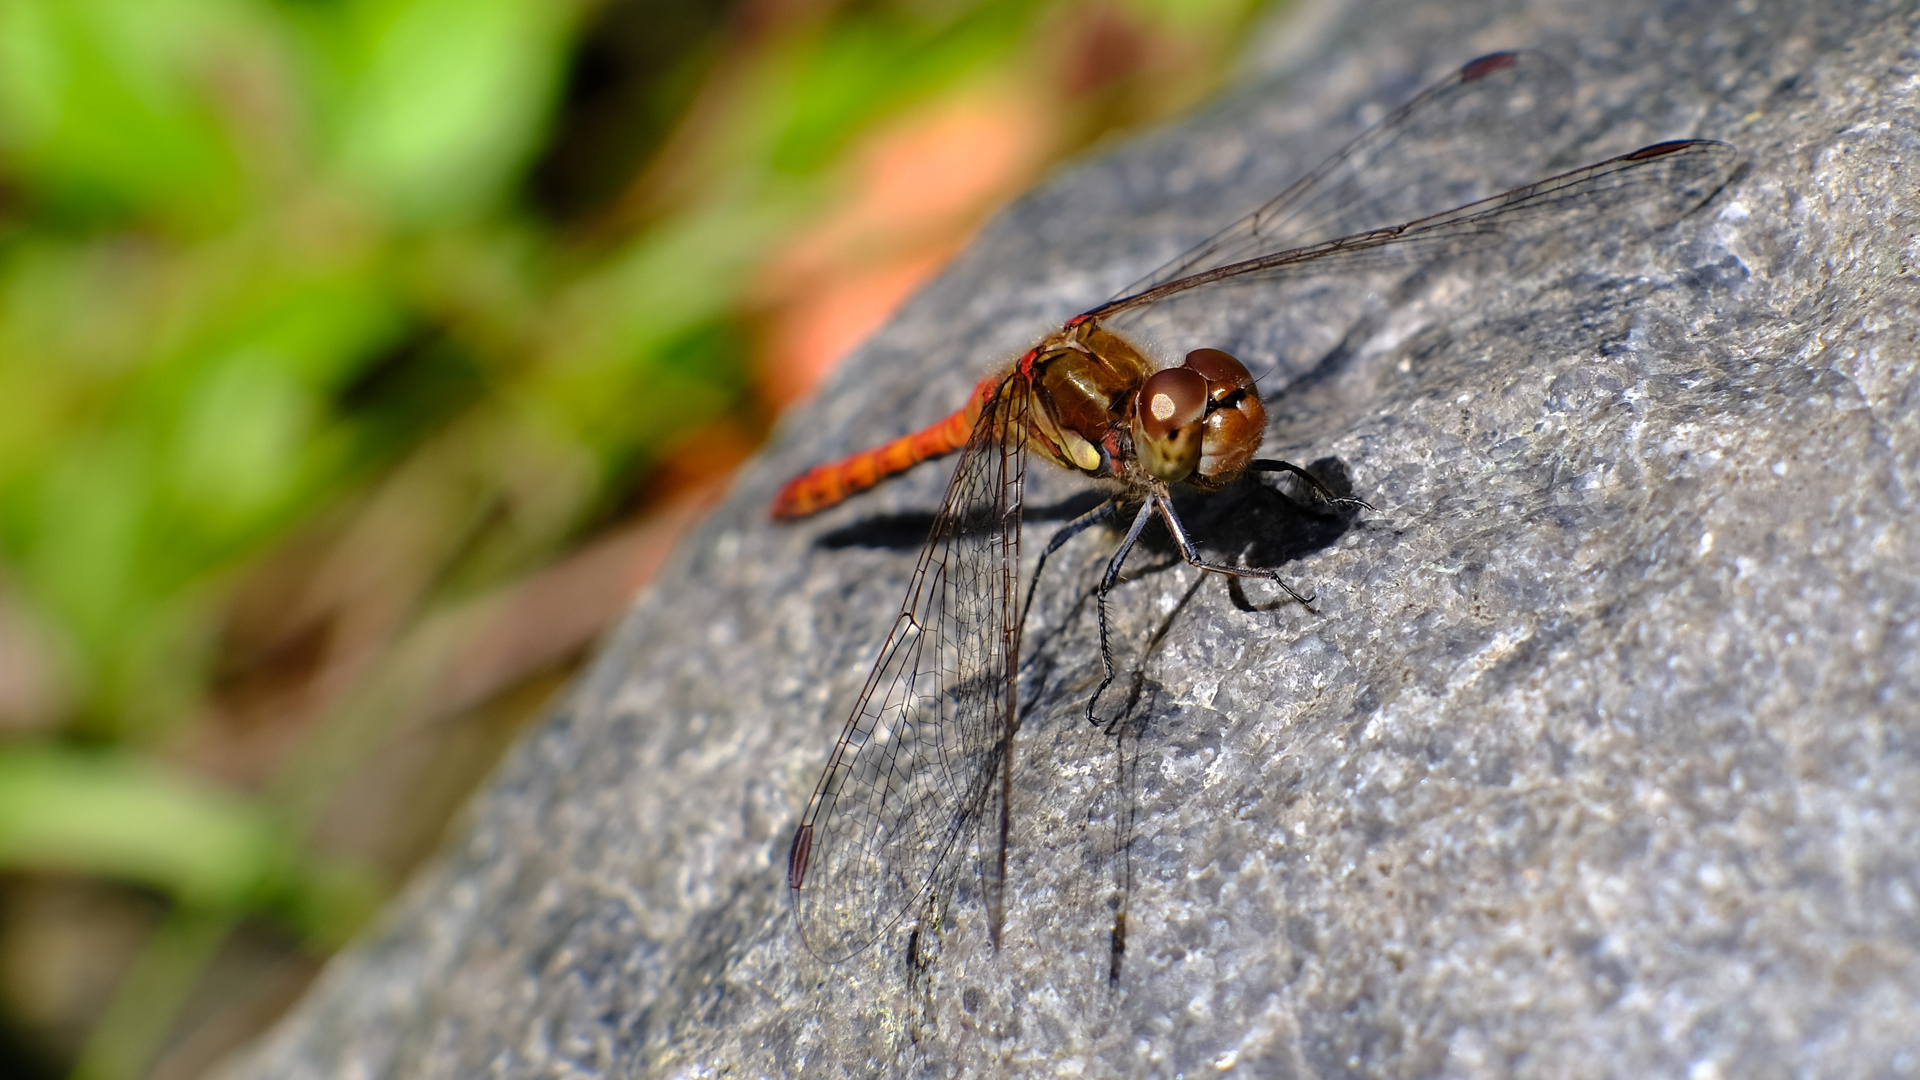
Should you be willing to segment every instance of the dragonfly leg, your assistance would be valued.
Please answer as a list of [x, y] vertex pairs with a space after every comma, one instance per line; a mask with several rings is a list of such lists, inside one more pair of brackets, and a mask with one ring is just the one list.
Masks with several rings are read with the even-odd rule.
[[1108, 595], [1118, 578], [1125, 561], [1153, 513], [1158, 496], [1150, 496], [1142, 506], [1123, 541], [1110, 560], [1096, 592], [1099, 626], [1100, 648], [1103, 666], [1103, 678], [1088, 703], [1086, 712], [1088, 722], [1096, 726], [1105, 726], [1095, 712], [1099, 698], [1115, 679], [1115, 671], [1109, 636], [1107, 609]]
[[1353, 497], [1339, 496], [1321, 480], [1303, 468], [1290, 462], [1273, 459], [1256, 459], [1247, 466], [1249, 472], [1283, 472], [1292, 474], [1304, 481], [1323, 501], [1339, 506], [1358, 507], [1371, 511], [1377, 509], [1363, 500]]
[[1071, 520], [1054, 533], [1040, 554], [1022, 606], [1017, 626], [1023, 629], [1041, 577], [1049, 557], [1074, 537], [1111, 515], [1118, 507], [1117, 500], [1109, 498], [1087, 512]]
[[1154, 496], [1148, 500], [1148, 507], [1156, 507], [1172, 534], [1186, 563], [1200, 569], [1231, 576], [1267, 578], [1294, 600], [1311, 609], [1312, 595], [1303, 595], [1296, 590], [1274, 569], [1266, 568], [1242, 567], [1208, 561], [1200, 557], [1199, 552], [1188, 536], [1170, 501], [1163, 496]]

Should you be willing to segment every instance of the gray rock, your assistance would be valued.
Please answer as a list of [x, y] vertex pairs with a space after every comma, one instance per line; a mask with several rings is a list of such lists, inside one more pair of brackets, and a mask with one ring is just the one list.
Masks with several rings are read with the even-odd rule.
[[[517, 751], [474, 811], [469, 832], [235, 1073], [236, 1077], [665, 1075], [1890, 1076], [1920, 1073], [1920, 662], [1920, 321], [1915, 302], [1916, 15], [1913, 4], [1359, 2], [1308, 19], [1318, 37], [1274, 46], [1240, 91], [1184, 126], [1070, 171], [1013, 209], [845, 368], [819, 403], [798, 415], [635, 610], [551, 721]], [[783, 879], [791, 831], [913, 568], [913, 543], [883, 543], [937, 503], [947, 469], [931, 466], [798, 527], [768, 524], [766, 500], [789, 473], [942, 415], [990, 365], [1227, 218], [1439, 73], [1483, 51], [1533, 45], [1560, 56], [1578, 81], [1577, 156], [1588, 161], [1662, 138], [1703, 135], [1738, 143], [1751, 165], [1701, 211], [1642, 245], [1579, 230], [1365, 295], [1232, 304], [1205, 341], [1271, 367], [1269, 452], [1344, 475], [1379, 511], [1342, 523], [1247, 489], [1192, 503], [1190, 526], [1234, 555], [1277, 550], [1318, 599], [1312, 612], [1142, 554], [1114, 598], [1120, 723], [1110, 735], [1080, 719], [1100, 666], [1086, 593], [1115, 539], [1094, 531], [1063, 550], [1029, 627], [1025, 722], [1017, 745], [1005, 948], [989, 948], [972, 855], [876, 947], [829, 967], [798, 945]], [[1031, 504], [1055, 505], [1079, 487], [1036, 466]], [[1110, 982], [1111, 935], [1125, 884], [1125, 962]]]

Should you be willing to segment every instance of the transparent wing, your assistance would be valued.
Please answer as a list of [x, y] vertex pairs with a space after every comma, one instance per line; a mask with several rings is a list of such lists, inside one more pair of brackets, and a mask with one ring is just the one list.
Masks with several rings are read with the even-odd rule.
[[1314, 170], [1301, 177], [1264, 204], [1119, 293], [1133, 295], [1165, 283], [1265, 253], [1297, 247], [1414, 220], [1512, 188], [1547, 172], [1559, 148], [1571, 135], [1572, 91], [1567, 71], [1544, 54], [1523, 51], [1495, 53], [1470, 62], [1392, 112]]
[[1112, 317], [1211, 284], [1359, 272], [1448, 257], [1498, 245], [1522, 242], [1549, 232], [1569, 233], [1601, 226], [1620, 236], [1663, 227], [1708, 199], [1730, 178], [1738, 159], [1733, 146], [1712, 140], [1682, 140], [1657, 144], [1417, 220], [1210, 267], [1104, 304], [1078, 318]]
[[902, 610], [836, 744], [797, 831], [789, 861], [789, 884], [803, 941], [823, 961], [842, 960], [869, 945], [919, 901], [940, 876], [956, 843], [984, 818], [992, 828], [981, 853], [992, 934], [998, 943], [1004, 870], [1006, 771], [1011, 744], [1018, 629], [1013, 619], [1030, 386], [1018, 373], [1009, 376], [974, 426], [914, 574]]

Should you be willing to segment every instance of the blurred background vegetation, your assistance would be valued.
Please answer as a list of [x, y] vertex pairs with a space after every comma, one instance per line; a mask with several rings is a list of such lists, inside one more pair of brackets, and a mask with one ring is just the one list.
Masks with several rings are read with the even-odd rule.
[[436, 843], [449, 817], [776, 417], [963, 244], [982, 218], [1066, 154], [1192, 103], [1216, 82], [1254, 13], [1251, 0], [0, 0], [0, 1076], [193, 1077], [271, 1021]]

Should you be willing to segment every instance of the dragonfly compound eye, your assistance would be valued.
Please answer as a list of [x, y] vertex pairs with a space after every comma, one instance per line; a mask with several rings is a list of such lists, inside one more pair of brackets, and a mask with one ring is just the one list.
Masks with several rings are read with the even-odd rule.
[[1196, 469], [1202, 454], [1202, 427], [1208, 411], [1208, 382], [1202, 374], [1184, 367], [1159, 370], [1144, 381], [1136, 398], [1132, 427], [1136, 454], [1148, 473], [1168, 483], [1185, 479]]
[[1186, 355], [1185, 366], [1201, 374], [1209, 383], [1210, 393], [1216, 398], [1234, 388], [1251, 389], [1255, 382], [1245, 366], [1232, 355], [1220, 349], [1204, 348], [1191, 351]]
[[1219, 485], [1231, 481], [1250, 464], [1262, 441], [1266, 422], [1264, 407], [1252, 377], [1244, 365], [1229, 353], [1215, 349], [1198, 349], [1187, 354], [1186, 367], [1201, 375], [1207, 382], [1207, 410], [1202, 438], [1201, 456], [1192, 479], [1201, 485]]

